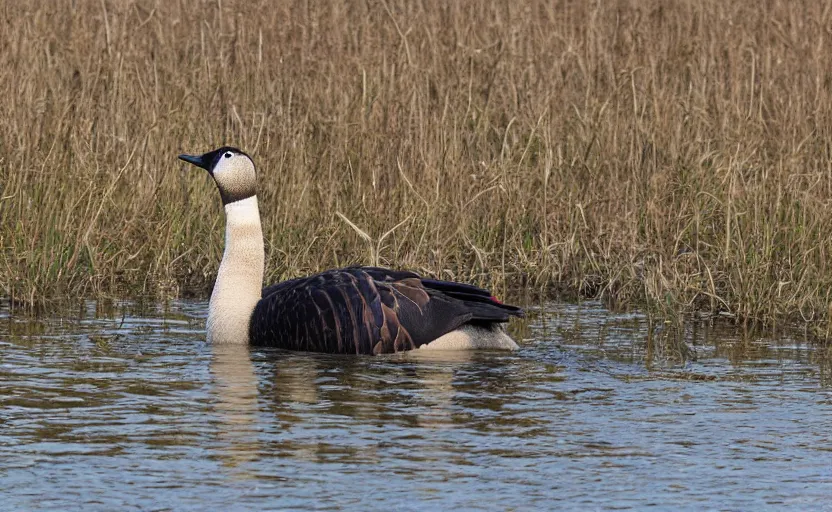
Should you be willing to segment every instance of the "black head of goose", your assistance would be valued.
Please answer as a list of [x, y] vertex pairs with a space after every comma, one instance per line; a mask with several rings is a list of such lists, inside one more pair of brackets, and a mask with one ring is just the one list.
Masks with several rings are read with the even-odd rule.
[[335, 353], [380, 354], [416, 349], [516, 349], [517, 345], [505, 332], [505, 323], [524, 314], [520, 308], [501, 303], [486, 290], [467, 284], [424, 278], [413, 272], [374, 267], [348, 267], [290, 280], [263, 288], [264, 246], [256, 193], [256, 175], [253, 160], [241, 150], [226, 146], [199, 156], [179, 155], [180, 159], [207, 170], [218, 187], [226, 214], [225, 249], [209, 304], [207, 339], [214, 343], [236, 343], [279, 347], [292, 350]]

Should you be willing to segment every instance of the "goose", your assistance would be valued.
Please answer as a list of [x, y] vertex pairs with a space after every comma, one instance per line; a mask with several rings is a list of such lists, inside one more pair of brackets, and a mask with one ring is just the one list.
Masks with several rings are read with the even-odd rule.
[[209, 343], [269, 346], [298, 351], [352, 354], [380, 354], [427, 348], [448, 350], [495, 349], [513, 350], [519, 347], [505, 331], [505, 325], [511, 317], [523, 317], [522, 308], [501, 303], [488, 291], [472, 285], [422, 277], [415, 272], [368, 266], [357, 266], [329, 270], [313, 275], [293, 279], [263, 288], [265, 253], [256, 189], [256, 171], [253, 159], [239, 148], [224, 146], [200, 155], [181, 154], [178, 158], [208, 171], [219, 191], [226, 217], [224, 251], [208, 306], [206, 336]]

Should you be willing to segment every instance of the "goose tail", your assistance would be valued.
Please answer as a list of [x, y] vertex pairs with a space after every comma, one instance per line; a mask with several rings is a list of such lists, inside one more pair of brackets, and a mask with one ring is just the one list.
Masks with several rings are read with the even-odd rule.
[[450, 298], [463, 302], [473, 316], [472, 321], [495, 322], [507, 322], [510, 317], [524, 317], [524, 312], [520, 307], [502, 303], [487, 290], [468, 284], [443, 281], [424, 278], [420, 280], [425, 288], [438, 292]]

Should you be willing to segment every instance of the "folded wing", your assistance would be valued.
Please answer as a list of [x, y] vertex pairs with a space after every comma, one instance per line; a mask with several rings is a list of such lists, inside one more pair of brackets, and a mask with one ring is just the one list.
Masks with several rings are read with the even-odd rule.
[[279, 347], [292, 350], [338, 353], [380, 354], [415, 349], [467, 323], [491, 324], [508, 321], [511, 316], [522, 316], [522, 309], [497, 302], [488, 291], [469, 285], [421, 278], [418, 274], [375, 267], [352, 267], [324, 272], [310, 277], [290, 280], [264, 289], [262, 298], [255, 308], [250, 325], [250, 342], [254, 345]]

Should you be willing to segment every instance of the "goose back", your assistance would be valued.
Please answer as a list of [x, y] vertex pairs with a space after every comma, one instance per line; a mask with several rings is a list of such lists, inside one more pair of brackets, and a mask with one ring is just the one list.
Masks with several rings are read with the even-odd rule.
[[250, 344], [277, 347], [293, 350], [335, 353], [375, 354], [396, 352], [417, 348], [467, 324], [489, 327], [496, 323], [507, 322], [511, 316], [522, 316], [522, 309], [499, 303], [488, 291], [471, 285], [421, 278], [417, 273], [373, 267], [351, 267], [326, 271], [312, 276], [294, 279], [265, 288], [251, 318], [249, 332]]

